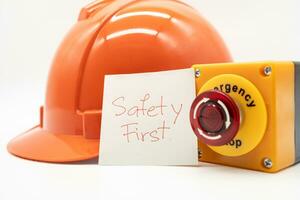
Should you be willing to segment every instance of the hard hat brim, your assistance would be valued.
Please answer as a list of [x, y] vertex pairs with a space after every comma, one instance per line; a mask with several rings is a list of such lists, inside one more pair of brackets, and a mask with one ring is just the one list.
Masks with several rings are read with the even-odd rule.
[[54, 133], [50, 133], [37, 126], [11, 140], [7, 146], [8, 151], [14, 155], [23, 158], [38, 161], [49, 162], [64, 163], [69, 162], [82, 161], [92, 159], [97, 157], [99, 153], [99, 139], [87, 139], [80, 135], [75, 135]]

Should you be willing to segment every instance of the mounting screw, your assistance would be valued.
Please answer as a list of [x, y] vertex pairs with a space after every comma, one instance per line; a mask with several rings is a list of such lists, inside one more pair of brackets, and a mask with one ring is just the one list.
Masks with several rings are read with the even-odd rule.
[[197, 69], [195, 71], [195, 76], [197, 79], [200, 75], [200, 71], [201, 70]]
[[264, 72], [265, 76], [270, 76], [272, 72], [272, 67], [271, 66], [268, 66], [264, 67]]
[[263, 162], [264, 167], [269, 169], [272, 168], [273, 164], [271, 159], [269, 158], [265, 158], [264, 157]]

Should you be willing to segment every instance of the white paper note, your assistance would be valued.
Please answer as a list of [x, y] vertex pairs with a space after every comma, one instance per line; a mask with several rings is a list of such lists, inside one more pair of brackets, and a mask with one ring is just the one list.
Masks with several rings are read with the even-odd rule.
[[190, 126], [189, 117], [189, 112], [191, 104], [195, 97], [195, 82], [193, 69], [177, 70], [149, 73], [114, 75], [105, 75], [104, 96], [102, 110], [102, 119], [100, 143], [99, 164], [102, 165], [193, 165], [197, 164], [197, 139]]

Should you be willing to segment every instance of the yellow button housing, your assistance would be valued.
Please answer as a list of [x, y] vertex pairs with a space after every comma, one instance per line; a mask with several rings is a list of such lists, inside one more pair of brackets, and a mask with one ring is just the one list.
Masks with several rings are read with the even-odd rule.
[[[251, 103], [251, 101], [246, 102], [236, 93], [230, 92], [229, 95], [237, 101], [241, 109], [242, 120], [240, 133], [235, 137], [242, 140], [242, 145], [237, 150], [234, 146], [234, 140], [229, 146], [211, 147], [199, 141], [199, 151], [201, 151], [199, 158], [202, 161], [262, 171], [269, 172], [275, 172], [291, 165], [296, 162], [295, 144], [297, 143], [295, 137], [295, 81], [294, 62], [266, 62], [238, 63], [210, 64], [198, 65], [193, 66], [196, 72], [196, 85], [197, 93], [207, 90], [213, 89], [219, 85], [227, 83], [244, 88], [247, 93], [251, 94], [251, 99], [254, 99], [257, 106], [255, 109], [245, 107], [245, 103]], [[271, 167], [266, 167], [265, 160], [267, 159], [273, 162]], [[271, 73], [266, 73], [265, 68], [271, 69]]]
[[227, 156], [239, 156], [249, 152], [257, 146], [260, 142], [264, 135], [266, 129], [267, 121], [267, 113], [265, 104], [263, 98], [258, 90], [255, 85], [245, 78], [244, 77], [232, 74], [222, 74], [214, 77], [206, 82], [200, 89], [198, 94], [212, 89], [221, 91], [232, 97], [235, 102], [239, 107], [241, 119], [239, 131], [233, 140], [229, 143], [225, 145], [221, 146], [208, 146], [213, 150], [218, 153]]

